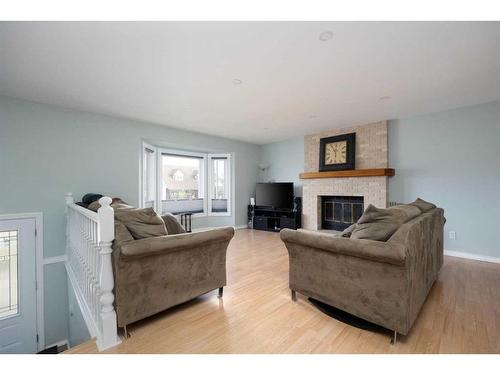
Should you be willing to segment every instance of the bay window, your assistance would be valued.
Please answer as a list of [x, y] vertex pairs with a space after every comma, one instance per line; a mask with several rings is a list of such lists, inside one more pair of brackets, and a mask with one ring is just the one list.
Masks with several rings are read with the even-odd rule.
[[142, 207], [152, 207], [161, 214], [167, 213], [178, 214], [188, 212], [196, 215], [231, 216], [231, 154], [224, 154], [206, 153], [171, 150], [144, 144], [143, 150], [142, 195]]

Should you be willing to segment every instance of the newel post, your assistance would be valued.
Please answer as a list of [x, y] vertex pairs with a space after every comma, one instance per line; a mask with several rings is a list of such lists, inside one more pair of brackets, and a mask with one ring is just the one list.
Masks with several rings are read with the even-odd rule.
[[[65, 202], [66, 200], [66, 206], [72, 203], [74, 203], [74, 199], [71, 192], [67, 192], [69, 193], [66, 193]], [[66, 207], [66, 211], [68, 210]]]
[[113, 209], [110, 205], [112, 201], [110, 197], [103, 197], [98, 200], [101, 206], [98, 210], [99, 224], [99, 242], [101, 261], [101, 266], [99, 272], [99, 283], [101, 294], [100, 298], [101, 334], [97, 341], [100, 351], [120, 343], [117, 333], [117, 322], [116, 313], [113, 306], [114, 297], [113, 290], [114, 284], [111, 255], [112, 251], [112, 242], [114, 239], [114, 213]]

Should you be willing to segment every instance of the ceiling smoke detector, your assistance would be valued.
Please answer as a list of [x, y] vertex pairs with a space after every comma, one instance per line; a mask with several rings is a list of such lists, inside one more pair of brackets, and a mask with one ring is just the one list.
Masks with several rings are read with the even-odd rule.
[[322, 41], [326, 41], [330, 40], [333, 36], [333, 32], [329, 31], [323, 31], [319, 36], [319, 40]]

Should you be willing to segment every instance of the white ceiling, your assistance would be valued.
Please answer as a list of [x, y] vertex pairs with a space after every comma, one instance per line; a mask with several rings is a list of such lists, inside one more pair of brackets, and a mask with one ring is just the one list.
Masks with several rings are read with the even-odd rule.
[[[0, 27], [0, 94], [87, 111], [147, 121], [167, 126], [262, 144], [329, 129], [387, 119], [406, 117], [500, 99], [500, 22], [494, 22], [148, 22], [119, 22], [13, 23], [1, 22]], [[323, 42], [318, 37], [323, 31], [333, 31], [333, 38]], [[235, 85], [233, 79], [240, 79], [243, 84]]]

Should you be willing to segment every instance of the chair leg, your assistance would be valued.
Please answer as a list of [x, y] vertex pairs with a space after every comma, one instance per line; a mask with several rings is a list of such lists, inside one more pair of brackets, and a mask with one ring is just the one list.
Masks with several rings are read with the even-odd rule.
[[127, 339], [131, 336], [130, 335], [128, 332], [126, 324], [123, 328], [124, 332], [124, 338]]
[[295, 301], [293, 302], [297, 301], [296, 295], [296, 291], [295, 290], [291, 290], [291, 297], [292, 301]]
[[218, 297], [219, 299], [223, 297], [223, 287], [220, 287], [218, 290]]
[[396, 345], [397, 341], [397, 331], [394, 331], [393, 333], [393, 337], [392, 337], [390, 342], [392, 345]]

